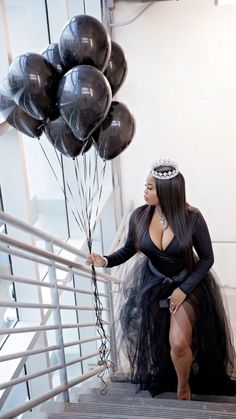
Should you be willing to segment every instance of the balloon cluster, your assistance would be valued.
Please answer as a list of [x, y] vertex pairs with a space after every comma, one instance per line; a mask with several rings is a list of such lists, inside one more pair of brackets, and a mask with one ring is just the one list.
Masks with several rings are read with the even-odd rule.
[[31, 53], [26, 53], [16, 58], [10, 66], [7, 79], [0, 86], [0, 110], [5, 120], [12, 126], [30, 137], [39, 137], [44, 132], [53, 146], [63, 154], [70, 157], [75, 157], [82, 152], [86, 152], [93, 144], [98, 151], [100, 157], [106, 160], [112, 159], [121, 153], [129, 144], [134, 136], [135, 124], [133, 117], [126, 106], [122, 103], [112, 99], [124, 81], [127, 71], [127, 64], [123, 50], [116, 42], [111, 42], [105, 27], [96, 19], [87, 15], [79, 15], [73, 17], [65, 26], [62, 31], [59, 42], [48, 45], [41, 54]]

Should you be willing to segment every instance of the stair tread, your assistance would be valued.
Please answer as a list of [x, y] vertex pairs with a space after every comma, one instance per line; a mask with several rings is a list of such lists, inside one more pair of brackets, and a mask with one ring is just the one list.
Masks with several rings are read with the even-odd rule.
[[104, 401], [109, 399], [123, 401], [123, 399], [135, 400], [138, 398], [144, 399], [153, 400], [149, 393], [140, 395], [140, 393], [137, 394], [133, 393], [124, 393], [120, 394], [112, 393], [104, 395], [102, 394], [97, 393], [90, 394], [92, 393], [86, 393], [88, 394], [83, 394], [77, 395], [77, 399], [74, 401], [76, 402], [84, 400], [95, 400]]
[[[191, 396], [191, 400], [194, 401], [200, 401], [204, 402], [215, 403], [236, 404], [236, 397], [232, 396], [216, 395], [210, 395], [192, 394]], [[161, 393], [154, 398], [159, 399], [159, 398], [163, 399], [172, 399], [170, 400], [176, 399], [176, 393], [171, 393], [165, 392], [167, 393]]]
[[[236, 396], [216, 395], [198, 394], [194, 394], [194, 393], [190, 396], [192, 396], [192, 400], [197, 401], [205, 401], [221, 403], [229, 403], [236, 404]], [[142, 393], [150, 393], [147, 391], [137, 391], [138, 387], [137, 385], [131, 383], [117, 382], [111, 382], [108, 388], [110, 388], [110, 391], [122, 389], [126, 391], [125, 392], [131, 389], [137, 394], [140, 394], [142, 398]], [[156, 398], [176, 399], [176, 392], [164, 392], [156, 396]]]
[[156, 398], [152, 398], [148, 391], [137, 391], [137, 386], [128, 381], [112, 381], [108, 386], [106, 395], [101, 394], [102, 386], [94, 387], [90, 389], [86, 393], [74, 392], [75, 400], [78, 399], [78, 402], [65, 404], [64, 412], [51, 413], [48, 419], [75, 419], [79, 418], [84, 419], [102, 418], [111, 419], [146, 419], [150, 418], [167, 419], [207, 419], [236, 419], [236, 397], [209, 395], [198, 395], [192, 394], [192, 401], [180, 401], [176, 399], [176, 393], [165, 393], [159, 394]]
[[[104, 419], [104, 415], [103, 413], [99, 414], [97, 412], [93, 414], [90, 413], [89, 415], [85, 413], [81, 412], [83, 413], [80, 412], [79, 416], [71, 414], [64, 413], [59, 416], [56, 414], [54, 414], [46, 419], [69, 419], [77, 417], [79, 418], [86, 419], [100, 418]], [[116, 414], [108, 415], [110, 416], [106, 415], [106, 419], [115, 419], [113, 418], [120, 419], [140, 419], [140, 416], [121, 415], [117, 416], [117, 414]], [[158, 419], [165, 419], [167, 418], [158, 417]], [[146, 417], [142, 416], [142, 419], [147, 419]]]
[[[117, 395], [128, 397], [134, 396], [135, 397], [152, 398], [148, 391], [138, 391], [138, 387], [135, 384], [119, 382], [111, 382], [108, 386], [106, 395]], [[236, 397], [231, 396], [217, 395], [208, 395], [192, 394], [192, 401], [197, 401], [219, 403], [227, 403], [236, 404]], [[156, 399], [165, 399], [176, 400], [176, 392], [164, 392], [156, 396]], [[92, 394], [90, 395], [96, 394], [100, 394], [104, 387], [94, 387], [81, 394], [78, 390], [77, 393], [78, 400], [80, 395], [85, 394], [85, 395]], [[76, 397], [76, 392], [74, 392], [74, 393]]]
[[111, 395], [107, 396], [99, 395], [88, 395], [90, 394], [85, 395], [81, 394], [79, 398], [78, 403], [92, 404], [96, 403], [111, 403], [115, 404], [117, 403], [127, 405], [153, 406], [157, 408], [162, 407], [169, 407], [171, 402], [171, 406], [178, 408], [185, 408], [191, 405], [191, 409], [199, 409], [221, 411], [236, 411], [236, 405], [231, 403], [219, 403], [206, 401], [194, 400], [189, 401], [191, 402], [182, 401], [175, 399], [147, 398], [140, 397], [138, 396], [134, 397], [130, 397], [125, 395], [121, 399], [119, 395]]
[[[120, 395], [120, 397], [130, 395], [128, 396], [133, 396], [138, 395], [141, 397], [148, 398], [152, 398], [151, 394], [147, 391], [143, 391], [141, 392], [136, 390], [136, 388], [130, 389], [120, 389], [108, 388], [106, 393], [104, 394], [107, 395]], [[81, 395], [84, 394], [88, 395], [89, 394], [94, 395], [98, 394], [102, 395], [101, 390], [99, 389], [97, 390], [92, 391], [94, 392], [86, 392], [81, 393]]]
[[[169, 403], [168, 406], [157, 405], [155, 406], [146, 404], [142, 405], [132, 405], [120, 403], [115, 403], [111, 404], [102, 402], [104, 403], [93, 403], [79, 403], [67, 405], [68, 410], [63, 413], [51, 414], [49, 419], [62, 419], [68, 417], [81, 417], [81, 414], [88, 415], [91, 417], [96, 414], [98, 418], [98, 412], [103, 414], [104, 417], [118, 417], [116, 418], [130, 417], [154, 418], [189, 419], [205, 419], [206, 417], [210, 419], [225, 419], [232, 418], [236, 419], [236, 414], [235, 405], [233, 410], [229, 411], [229, 404], [227, 410], [225, 410], [205, 409], [202, 405], [200, 409], [194, 408], [193, 410], [191, 402], [185, 402], [185, 408], [182, 404], [179, 408], [175, 404]], [[115, 416], [113, 416], [115, 411]]]
[[118, 371], [112, 375], [111, 376], [111, 381], [114, 382], [123, 382], [130, 381], [130, 375], [129, 373], [121, 372]]
[[[135, 389], [136, 385], [131, 383], [129, 377], [130, 377], [129, 373], [117, 372], [111, 376], [111, 382], [108, 386], [114, 388], [119, 388], [128, 389], [134, 387]], [[211, 401], [221, 403], [236, 403], [236, 396], [214, 395], [210, 395], [192, 394], [192, 399], [194, 400]], [[164, 392], [166, 393], [161, 393], [156, 397], [172, 399], [176, 399], [176, 393], [172, 392]]]

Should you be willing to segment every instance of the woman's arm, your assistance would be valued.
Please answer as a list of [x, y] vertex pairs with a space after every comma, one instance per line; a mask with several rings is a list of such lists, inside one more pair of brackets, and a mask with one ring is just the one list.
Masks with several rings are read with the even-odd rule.
[[113, 253], [107, 256], [103, 257], [95, 253], [88, 256], [87, 261], [88, 264], [93, 264], [100, 267], [111, 267], [119, 265], [125, 262], [133, 256], [137, 251], [135, 245], [135, 241], [134, 218], [134, 212], [130, 217], [128, 233], [124, 246], [119, 249]]
[[196, 251], [199, 258], [197, 263], [192, 272], [180, 286], [179, 288], [187, 295], [191, 293], [193, 290], [199, 283], [210, 269], [214, 262], [214, 258], [211, 240], [208, 228], [205, 220], [200, 212], [197, 213], [198, 219], [195, 225], [194, 231], [192, 236], [192, 240], [193, 246]]

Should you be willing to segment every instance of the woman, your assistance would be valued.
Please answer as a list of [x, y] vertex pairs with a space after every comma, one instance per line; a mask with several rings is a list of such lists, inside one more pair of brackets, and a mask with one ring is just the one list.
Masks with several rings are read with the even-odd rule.
[[128, 235], [125, 244], [122, 248], [108, 256], [103, 256], [93, 253], [87, 258], [87, 263], [102, 267], [112, 267], [125, 262], [138, 251], [145, 255], [136, 265], [124, 283], [124, 295], [125, 301], [121, 309], [120, 318], [124, 341], [130, 362], [132, 382], [138, 383], [141, 389], [148, 389], [153, 396], [161, 392], [177, 390], [177, 399], [190, 400], [190, 391], [202, 394], [236, 394], [235, 372], [236, 362], [230, 331], [219, 288], [214, 277], [209, 271], [214, 261], [210, 235], [205, 221], [199, 210], [188, 205], [185, 196], [185, 182], [175, 163], [169, 160], [161, 160], [153, 166], [147, 180], [144, 196], [146, 204], [134, 210], [130, 219]]

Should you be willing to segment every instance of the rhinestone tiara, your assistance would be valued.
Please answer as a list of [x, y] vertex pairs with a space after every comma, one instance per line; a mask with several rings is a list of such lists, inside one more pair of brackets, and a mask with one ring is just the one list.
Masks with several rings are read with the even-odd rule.
[[[176, 162], [169, 159], [162, 159], [153, 163], [151, 168], [150, 173], [152, 175], [156, 178], [161, 180], [165, 180], [173, 178], [178, 175], [179, 172], [178, 169]], [[173, 167], [173, 169], [165, 172], [161, 172], [156, 169], [162, 166], [169, 166]]]

